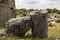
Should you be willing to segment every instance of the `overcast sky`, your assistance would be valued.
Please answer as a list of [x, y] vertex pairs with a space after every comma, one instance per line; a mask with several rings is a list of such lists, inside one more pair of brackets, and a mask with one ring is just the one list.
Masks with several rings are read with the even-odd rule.
[[60, 0], [15, 0], [15, 4], [17, 9], [23, 8], [30, 9], [31, 8], [36, 9], [40, 9], [51, 8], [55, 8], [60, 9]]

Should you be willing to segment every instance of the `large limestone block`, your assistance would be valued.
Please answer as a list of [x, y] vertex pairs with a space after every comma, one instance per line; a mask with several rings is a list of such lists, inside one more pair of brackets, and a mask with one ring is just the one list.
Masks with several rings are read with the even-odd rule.
[[18, 18], [14, 18], [10, 19], [7, 23], [6, 21], [7, 31], [8, 34], [12, 33], [12, 34], [20, 36], [24, 36], [25, 33], [30, 29], [31, 25], [30, 17], [26, 16]]
[[0, 26], [5, 24], [6, 21], [16, 16], [15, 11], [15, 4], [14, 0], [0, 0]]

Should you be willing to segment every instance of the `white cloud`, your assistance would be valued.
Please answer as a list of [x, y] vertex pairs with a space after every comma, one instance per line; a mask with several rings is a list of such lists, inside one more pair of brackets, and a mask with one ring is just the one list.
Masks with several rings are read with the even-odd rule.
[[45, 0], [24, 0], [23, 3], [30, 4], [34, 4], [35, 2], [35, 4], [39, 3], [41, 5], [51, 3], [51, 1]]
[[41, 5], [44, 5], [45, 3], [45, 5], [49, 3], [51, 3], [51, 1], [45, 0], [39, 0]]
[[58, 4], [60, 4], [60, 0], [15, 0], [16, 8], [24, 8], [28, 9], [29, 8], [39, 9], [44, 8], [56, 8], [60, 9], [60, 5]]
[[16, 3], [21, 3], [25, 0], [15, 0]]

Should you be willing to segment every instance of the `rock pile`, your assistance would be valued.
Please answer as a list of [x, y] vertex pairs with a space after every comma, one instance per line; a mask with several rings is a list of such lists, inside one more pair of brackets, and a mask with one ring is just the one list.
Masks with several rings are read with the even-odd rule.
[[48, 23], [47, 19], [48, 13], [47, 15], [47, 10], [42, 10], [38, 11], [35, 11], [30, 13], [29, 16], [26, 16], [17, 18], [13, 18], [7, 21], [6, 24], [7, 28], [7, 32], [8, 34], [13, 33], [14, 35], [23, 36], [24, 36], [25, 33], [31, 28], [32, 28], [32, 33], [33, 37], [47, 37], [48, 36], [47, 31], [48, 33]]

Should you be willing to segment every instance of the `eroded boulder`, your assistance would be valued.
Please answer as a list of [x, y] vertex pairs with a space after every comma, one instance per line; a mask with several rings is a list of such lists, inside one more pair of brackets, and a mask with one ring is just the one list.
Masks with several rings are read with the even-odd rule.
[[13, 33], [15, 35], [20, 36], [24, 36], [25, 33], [30, 29], [31, 25], [30, 17], [26, 16], [22, 17], [16, 18], [13, 18], [6, 22], [7, 30], [7, 31], [8, 34]]

